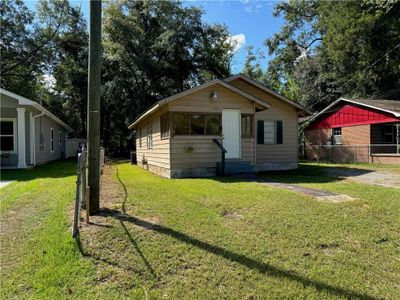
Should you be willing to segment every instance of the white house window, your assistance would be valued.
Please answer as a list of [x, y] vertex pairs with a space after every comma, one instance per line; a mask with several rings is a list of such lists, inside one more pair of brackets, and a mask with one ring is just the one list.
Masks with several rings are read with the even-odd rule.
[[260, 144], [283, 144], [283, 122], [280, 120], [257, 120], [257, 143]]
[[63, 144], [62, 143], [62, 134], [60, 130], [59, 132], [59, 145]]
[[0, 151], [2, 152], [15, 153], [16, 151], [16, 128], [15, 119], [4, 119], [0, 120]]
[[342, 144], [342, 128], [340, 127], [338, 128], [334, 128], [332, 129], [333, 143], [336, 144]]
[[153, 147], [153, 143], [152, 128], [152, 124], [149, 124], [147, 128], [147, 149], [152, 149]]
[[50, 135], [50, 148], [51, 152], [54, 152], [54, 132], [53, 128], [51, 128]]

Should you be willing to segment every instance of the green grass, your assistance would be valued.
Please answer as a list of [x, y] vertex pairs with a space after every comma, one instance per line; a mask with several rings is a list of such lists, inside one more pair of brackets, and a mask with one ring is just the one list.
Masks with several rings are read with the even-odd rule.
[[[318, 165], [304, 165], [299, 171], [269, 174], [276, 179], [348, 194], [358, 200], [344, 203], [325, 203], [284, 190], [271, 188], [227, 178], [170, 180], [161, 178], [126, 163], [117, 163], [104, 174], [110, 178], [104, 185], [102, 205], [106, 208], [100, 216], [92, 218], [93, 225], [82, 228], [80, 250], [69, 234], [68, 208], [72, 205], [74, 196], [74, 164], [68, 162], [51, 164], [33, 170], [2, 174], [3, 178], [11, 176], [25, 178], [2, 189], [1, 223], [10, 222], [1, 238], [1, 298], [66, 298], [70, 297], [111, 299], [136, 298], [202, 299], [207, 298], [249, 299], [286, 298], [324, 299], [329, 298], [378, 298], [397, 299], [400, 286], [400, 239], [398, 231], [400, 224], [400, 212], [399, 191], [391, 188], [369, 186], [326, 176]], [[236, 214], [237, 218], [226, 218], [225, 213]], [[57, 174], [57, 178], [51, 178], [51, 174]]]

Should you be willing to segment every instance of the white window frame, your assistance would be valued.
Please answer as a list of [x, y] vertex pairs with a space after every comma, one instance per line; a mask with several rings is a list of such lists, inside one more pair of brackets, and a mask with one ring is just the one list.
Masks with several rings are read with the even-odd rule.
[[59, 130], [58, 134], [59, 132], [59, 146], [63, 145], [62, 144], [62, 132]]
[[54, 129], [52, 128], [50, 128], [50, 152], [54, 152]]
[[[332, 128], [332, 141], [334, 145], [341, 145], [342, 143], [342, 136], [343, 132], [342, 131], [342, 127], [334, 127], [336, 128]], [[340, 135], [334, 134], [335, 129], [340, 129], [340, 133], [341, 133]], [[341, 138], [336, 138], [339, 137]]]
[[[0, 151], [1, 154], [6, 153], [11, 154], [15, 154], [19, 153], [17, 151], [18, 146], [17, 148], [17, 118], [0, 118], [0, 121], [12, 121], [13, 123], [13, 143], [14, 149], [11, 151]], [[2, 135], [5, 136], [12, 136], [10, 135]]]

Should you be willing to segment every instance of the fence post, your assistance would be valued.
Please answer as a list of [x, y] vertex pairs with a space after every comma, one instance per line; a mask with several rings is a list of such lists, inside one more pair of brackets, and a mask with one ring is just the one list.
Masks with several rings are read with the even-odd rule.
[[356, 164], [357, 160], [357, 147], [358, 146], [354, 145], [354, 161]]
[[82, 153], [81, 153], [79, 154], [78, 155], [77, 172], [76, 191], [75, 208], [74, 212], [73, 227], [72, 236], [75, 238], [78, 234], [79, 230], [78, 225], [79, 227], [80, 209], [81, 189], [81, 171]]

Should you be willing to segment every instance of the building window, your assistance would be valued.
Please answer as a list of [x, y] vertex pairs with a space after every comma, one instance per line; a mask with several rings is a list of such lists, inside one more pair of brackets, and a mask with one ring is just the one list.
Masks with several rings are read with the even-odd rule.
[[338, 128], [332, 128], [333, 144], [342, 144], [342, 128], [340, 127]]
[[54, 132], [53, 128], [51, 128], [50, 133], [50, 151], [53, 152], [54, 152]]
[[178, 113], [173, 114], [173, 129], [174, 135], [221, 135], [221, 116], [216, 114], [200, 114]]
[[381, 142], [384, 143], [392, 144], [396, 143], [396, 133], [395, 135], [396, 129], [394, 124], [382, 124], [381, 127]]
[[10, 152], [15, 153], [16, 151], [16, 132], [15, 119], [2, 119], [0, 122], [0, 152]]
[[60, 130], [59, 133], [59, 145], [62, 145], [62, 134]]
[[252, 122], [252, 116], [250, 115], [242, 115], [241, 118], [241, 136], [247, 138], [252, 137], [252, 127], [253, 129]]
[[208, 135], [220, 135], [221, 133], [221, 117], [218, 115], [205, 115], [205, 134]]
[[280, 120], [276, 120], [272, 121], [268, 120], [258, 120], [257, 123], [257, 143], [260, 144], [283, 144], [283, 122]]
[[147, 127], [147, 149], [152, 149], [153, 147], [153, 143], [152, 128], [152, 124], [149, 124]]
[[170, 136], [169, 125], [169, 114], [167, 113], [163, 115], [160, 118], [161, 135], [161, 139], [168, 138]]
[[142, 148], [142, 128], [138, 128], [137, 133], [137, 137], [139, 144], [139, 148]]

